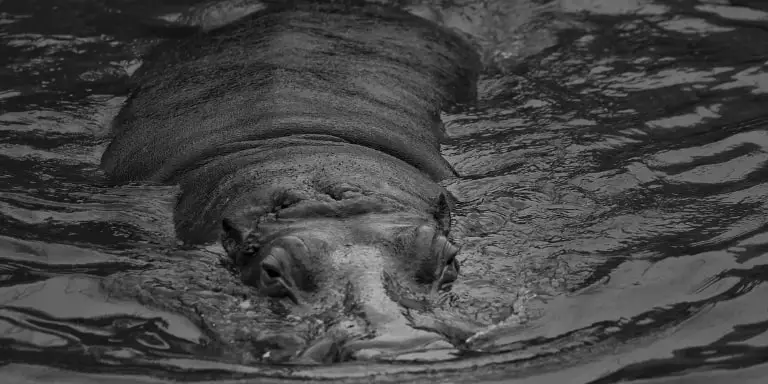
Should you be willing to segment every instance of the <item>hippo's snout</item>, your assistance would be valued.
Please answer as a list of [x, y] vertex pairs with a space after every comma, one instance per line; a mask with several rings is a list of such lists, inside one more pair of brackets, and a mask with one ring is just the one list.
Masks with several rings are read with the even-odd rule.
[[[405, 274], [397, 270], [398, 264], [382, 253], [380, 248], [368, 246], [348, 246], [333, 253], [330, 258], [335, 270], [351, 292], [347, 292], [347, 296], [352, 296], [357, 305], [357, 315], [367, 323], [369, 332], [361, 337], [350, 337], [341, 347], [342, 359], [367, 359], [400, 354], [413, 350], [425, 349], [437, 343], [443, 348], [448, 343], [438, 334], [413, 328], [405, 314], [405, 310], [427, 310], [426, 299], [431, 297], [427, 291], [419, 292], [417, 287], [403, 284]], [[453, 266], [456, 262], [453, 254], [445, 267], [438, 267], [442, 272], [432, 285], [434, 287], [443, 287], [455, 280], [458, 272]], [[416, 296], [422, 296], [422, 300], [418, 300]]]
[[[334, 217], [312, 218], [298, 224], [294, 221], [272, 222], [258, 232], [237, 228], [235, 222], [225, 221], [223, 243], [234, 263], [239, 266], [243, 282], [256, 288], [260, 294], [280, 300], [284, 311], [319, 327], [299, 348], [287, 346], [291, 351], [275, 352], [275, 357], [292, 356], [291, 361], [324, 363], [348, 360], [388, 358], [409, 352], [445, 348], [450, 345], [439, 332], [431, 332], [426, 327], [413, 325], [409, 314], [430, 312], [443, 291], [449, 290], [459, 274], [458, 247], [451, 243], [442, 231], [430, 224], [409, 224], [399, 215], [370, 215], [341, 220]], [[275, 236], [269, 236], [264, 228], [274, 228]]]

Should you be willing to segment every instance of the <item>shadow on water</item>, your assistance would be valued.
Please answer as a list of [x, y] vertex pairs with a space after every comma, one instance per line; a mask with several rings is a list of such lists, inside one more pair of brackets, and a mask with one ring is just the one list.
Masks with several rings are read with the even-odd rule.
[[230, 364], [211, 352], [235, 354], [246, 347], [249, 334], [279, 329], [287, 319], [258, 318], [259, 309], [270, 305], [250, 299], [249, 291], [220, 265], [220, 247], [187, 249], [175, 243], [169, 215], [175, 188], [147, 185], [105, 188], [98, 170], [107, 124], [127, 96], [126, 78], [140, 63], [137, 58], [153, 36], [142, 16], [177, 12], [183, 1], [65, 1], [0, 1], [0, 308], [0, 373], [14, 382], [153, 382], [157, 379], [204, 380], [259, 377], [259, 382], [317, 379], [357, 381], [374, 374], [379, 382], [452, 380], [591, 383], [646, 382], [701, 383], [711, 381], [761, 382], [768, 373], [768, 313], [765, 306], [768, 246], [768, 9], [760, 2], [684, 1], [453, 1], [433, 10], [441, 22], [478, 38], [489, 68], [480, 85], [480, 101], [474, 109], [444, 116], [450, 137], [443, 152], [463, 177], [446, 186], [460, 199], [454, 237], [463, 244], [462, 278], [455, 286], [451, 309], [473, 317], [483, 329], [441, 355], [412, 355], [409, 362], [306, 366]]

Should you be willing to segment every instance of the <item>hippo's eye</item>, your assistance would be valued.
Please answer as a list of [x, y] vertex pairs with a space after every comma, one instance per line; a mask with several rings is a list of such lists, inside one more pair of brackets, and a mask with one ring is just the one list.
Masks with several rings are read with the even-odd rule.
[[277, 247], [272, 249], [270, 253], [260, 263], [261, 272], [260, 273], [259, 286], [262, 292], [273, 297], [287, 297], [297, 304], [299, 303], [297, 287], [291, 276], [290, 271], [287, 266], [290, 261], [285, 259], [290, 258], [284, 249]]
[[277, 264], [275, 258], [270, 254], [263, 262], [262, 260], [261, 266], [262, 270], [266, 276], [271, 279], [279, 279], [282, 275], [279, 264]]
[[260, 262], [261, 274], [261, 286], [270, 286], [283, 281], [283, 285], [288, 282], [285, 278], [290, 276], [288, 274], [286, 260], [280, 260], [287, 257], [284, 250], [280, 248], [273, 248], [271, 252]]

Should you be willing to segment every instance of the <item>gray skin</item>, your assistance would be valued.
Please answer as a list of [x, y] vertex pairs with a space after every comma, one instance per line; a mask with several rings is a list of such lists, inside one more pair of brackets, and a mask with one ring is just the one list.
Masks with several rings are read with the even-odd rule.
[[438, 151], [444, 132], [439, 111], [450, 106], [473, 101], [480, 62], [473, 47], [456, 34], [406, 12], [382, 6], [295, 4], [271, 6], [224, 26], [154, 47], [134, 77], [135, 89], [115, 120], [112, 140], [102, 158], [102, 166], [113, 183], [144, 181], [180, 185], [181, 191], [174, 214], [177, 237], [190, 244], [214, 241], [217, 235], [242, 280], [262, 294], [282, 301], [295, 316], [312, 316], [344, 301], [357, 326], [338, 325], [312, 346], [291, 347], [313, 360], [327, 360], [329, 341], [342, 342], [345, 355], [362, 356], [362, 351], [400, 350], [432, 343], [441, 336], [409, 327], [402, 306], [423, 311], [423, 298], [437, 298], [458, 277], [457, 248], [447, 237], [450, 223], [450, 195], [437, 183], [456, 174]]

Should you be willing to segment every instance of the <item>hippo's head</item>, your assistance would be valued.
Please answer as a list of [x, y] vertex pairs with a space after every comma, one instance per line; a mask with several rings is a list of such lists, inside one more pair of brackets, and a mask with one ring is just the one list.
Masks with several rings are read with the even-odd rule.
[[[414, 210], [395, 209], [396, 204], [383, 204], [380, 197], [356, 194], [339, 199], [296, 201], [267, 213], [263, 210], [223, 220], [222, 244], [244, 282], [257, 290], [259, 295], [271, 298], [294, 317], [309, 317], [333, 311], [334, 316], [345, 321], [333, 321], [324, 331], [328, 336], [309, 343], [314, 345], [332, 342], [348, 357], [385, 351], [394, 352], [422, 347], [442, 339], [437, 334], [412, 328], [403, 313], [407, 310], [428, 310], [432, 300], [449, 290], [460, 272], [456, 257], [459, 250], [446, 236], [451, 218], [444, 194], [434, 201], [432, 213], [427, 214]], [[311, 359], [327, 360], [326, 356], [315, 356]]]

